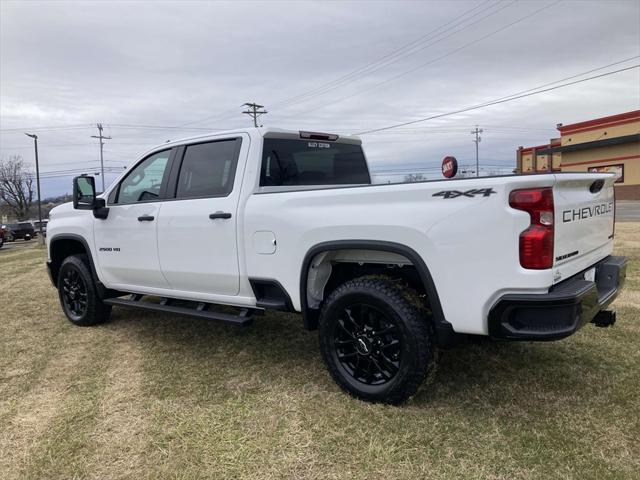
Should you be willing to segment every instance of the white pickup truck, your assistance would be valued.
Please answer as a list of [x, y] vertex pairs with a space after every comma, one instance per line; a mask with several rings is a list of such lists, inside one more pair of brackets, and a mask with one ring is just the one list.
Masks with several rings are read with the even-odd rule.
[[93, 325], [107, 320], [113, 305], [193, 316], [238, 325], [247, 325], [267, 308], [301, 313], [305, 329], [319, 329], [320, 350], [333, 379], [348, 392], [365, 400], [398, 403], [413, 395], [434, 365], [436, 347], [448, 344], [460, 334], [482, 335], [505, 340], [549, 340], [567, 337], [588, 322], [607, 327], [615, 322], [615, 312], [606, 309], [625, 281], [626, 259], [613, 255], [615, 203], [613, 174], [569, 173], [440, 180], [406, 184], [373, 184], [359, 138], [349, 136], [259, 128], [206, 135], [164, 144], [146, 153], [101, 195], [96, 195], [93, 177], [74, 178], [74, 202], [53, 209], [47, 229], [48, 267], [66, 316], [76, 325]]

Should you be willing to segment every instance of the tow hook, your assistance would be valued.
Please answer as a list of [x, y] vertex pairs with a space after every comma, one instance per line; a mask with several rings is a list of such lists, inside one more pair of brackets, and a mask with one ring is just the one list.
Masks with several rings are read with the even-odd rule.
[[616, 321], [616, 312], [611, 310], [603, 310], [598, 312], [591, 322], [598, 327], [608, 327], [614, 325]]

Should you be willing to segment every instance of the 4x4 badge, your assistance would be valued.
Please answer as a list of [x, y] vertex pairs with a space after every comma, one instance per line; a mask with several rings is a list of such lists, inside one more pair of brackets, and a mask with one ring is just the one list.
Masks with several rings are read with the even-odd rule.
[[465, 191], [459, 191], [455, 190], [447, 191], [443, 191], [436, 193], [431, 196], [435, 197], [439, 196], [445, 199], [449, 199], [461, 197], [466, 197], [473, 198], [477, 195], [481, 195], [485, 197], [491, 196], [489, 195], [498, 193], [491, 188], [485, 188], [483, 189], [473, 189]]

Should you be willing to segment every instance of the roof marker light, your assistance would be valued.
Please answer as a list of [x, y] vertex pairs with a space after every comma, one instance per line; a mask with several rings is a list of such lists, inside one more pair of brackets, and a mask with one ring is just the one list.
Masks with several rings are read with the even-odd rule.
[[321, 140], [330, 141], [336, 141], [339, 137], [338, 135], [334, 134], [321, 133], [317, 132], [299, 131], [300, 138], [303, 139]]

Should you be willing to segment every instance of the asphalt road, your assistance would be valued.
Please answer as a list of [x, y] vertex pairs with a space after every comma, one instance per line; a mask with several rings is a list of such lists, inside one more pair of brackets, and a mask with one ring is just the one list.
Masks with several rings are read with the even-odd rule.
[[633, 221], [640, 222], [640, 201], [617, 201], [616, 204], [616, 221]]

